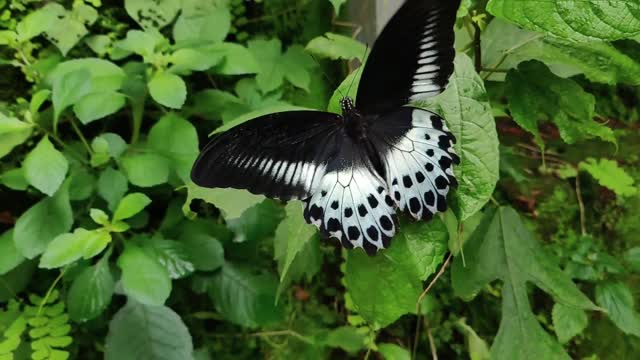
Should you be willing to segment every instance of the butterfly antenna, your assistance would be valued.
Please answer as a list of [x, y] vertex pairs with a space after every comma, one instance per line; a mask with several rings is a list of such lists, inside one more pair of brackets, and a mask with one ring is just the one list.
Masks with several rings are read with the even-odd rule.
[[358, 72], [361, 71], [364, 65], [365, 60], [368, 50], [369, 46], [367, 43], [362, 59], [361, 64], [357, 70], [356, 68], [356, 72], [353, 78], [352, 79], [351, 83], [349, 86], [347, 93], [347, 95], [350, 94], [351, 89], [358, 75]]
[[343, 98], [345, 97], [344, 95], [336, 85], [324, 71], [322, 68], [322, 66], [320, 63], [313, 54], [309, 53], [310, 56], [312, 57], [319, 67], [321, 72], [326, 80], [327, 80], [327, 82], [339, 92]]

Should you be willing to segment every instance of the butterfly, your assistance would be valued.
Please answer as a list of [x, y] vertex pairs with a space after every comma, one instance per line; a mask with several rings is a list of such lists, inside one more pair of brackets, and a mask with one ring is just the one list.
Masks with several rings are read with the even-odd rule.
[[408, 105], [409, 103], [435, 96], [444, 90], [452, 73], [455, 54], [453, 29], [460, 0], [406, 0], [379, 35], [364, 66], [355, 102], [347, 96], [341, 100], [342, 115], [318, 111], [294, 111], [274, 113], [253, 119], [216, 136], [203, 148], [192, 169], [191, 178], [196, 185], [209, 188], [236, 188], [282, 200], [304, 200], [304, 217], [307, 222], [316, 226], [324, 237], [337, 238], [347, 249], [362, 248], [370, 256], [389, 246], [398, 226], [396, 211], [400, 210], [417, 220], [429, 220], [438, 212], [447, 211], [447, 193], [458, 184], [452, 168], [461, 162], [454, 149], [455, 139], [442, 117], [435, 113]]

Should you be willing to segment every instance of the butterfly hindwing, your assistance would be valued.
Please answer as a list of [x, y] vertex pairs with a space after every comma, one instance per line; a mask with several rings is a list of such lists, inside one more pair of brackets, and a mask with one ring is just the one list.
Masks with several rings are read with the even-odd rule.
[[326, 171], [326, 166], [335, 155], [338, 143], [339, 124], [343, 121], [339, 115], [313, 111], [295, 111], [270, 114], [244, 123], [216, 136], [202, 151], [193, 168], [191, 176], [195, 184], [205, 187], [246, 189], [254, 193], [285, 200], [308, 198], [319, 184]]
[[357, 96], [356, 106], [363, 114], [380, 114], [395, 110], [411, 101], [419, 100], [437, 95], [443, 91], [453, 70], [453, 61], [455, 56], [453, 28], [460, 0], [407, 0], [391, 19], [377, 39], [364, 68]]
[[454, 149], [455, 139], [448, 129], [444, 120], [435, 113], [417, 108], [404, 107], [388, 115], [372, 126], [372, 139], [382, 159], [385, 170], [385, 179], [392, 197], [399, 208], [415, 219], [429, 219], [437, 212], [443, 212], [447, 210], [446, 196], [450, 189], [458, 184], [453, 172], [453, 164], [458, 164], [460, 160]]
[[395, 233], [395, 205], [389, 196], [385, 181], [373, 169], [373, 165], [362, 148], [352, 142], [350, 138], [345, 138], [338, 156], [328, 165], [327, 170], [313, 196], [306, 200], [305, 217], [308, 223], [316, 225], [325, 237], [331, 237], [339, 239], [346, 248], [362, 247], [370, 255], [374, 255], [378, 250], [388, 247], [391, 239]]

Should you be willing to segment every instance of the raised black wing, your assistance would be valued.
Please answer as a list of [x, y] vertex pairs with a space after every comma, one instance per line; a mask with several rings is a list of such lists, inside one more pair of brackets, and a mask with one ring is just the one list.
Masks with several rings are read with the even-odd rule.
[[452, 164], [458, 164], [460, 160], [454, 149], [455, 138], [448, 129], [444, 120], [435, 113], [417, 108], [403, 107], [384, 116], [378, 121], [372, 124], [370, 138], [381, 158], [385, 171], [384, 178], [390, 193], [399, 209], [416, 219], [429, 219], [437, 212], [444, 212], [447, 208], [446, 196], [449, 191], [458, 184], [453, 172]]
[[453, 62], [455, 55], [453, 29], [460, 0], [407, 0], [391, 19], [377, 39], [364, 68], [357, 95], [356, 106], [363, 114], [371, 115], [386, 113], [410, 102], [434, 96], [443, 91], [453, 70]]
[[211, 188], [230, 188], [245, 189], [253, 193], [284, 200], [295, 199], [305, 199], [312, 195], [326, 171], [327, 165], [335, 156], [339, 148], [342, 117], [336, 114], [314, 111], [293, 111], [272, 114], [260, 117], [242, 124], [214, 137], [203, 150], [193, 166], [191, 177], [196, 185]]

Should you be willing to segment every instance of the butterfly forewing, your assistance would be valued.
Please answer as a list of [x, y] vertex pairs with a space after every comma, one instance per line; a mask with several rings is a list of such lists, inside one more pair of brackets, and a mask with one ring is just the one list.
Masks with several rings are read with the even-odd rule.
[[320, 181], [320, 185], [313, 196], [306, 200], [305, 217], [308, 223], [316, 225], [324, 236], [336, 238], [347, 248], [361, 247], [371, 256], [379, 250], [387, 247], [396, 230], [394, 221], [395, 213], [395, 206], [388, 193], [385, 181], [375, 171], [371, 162], [363, 148], [345, 136], [339, 153], [328, 165], [326, 173]]
[[371, 127], [371, 138], [381, 156], [385, 170], [385, 182], [394, 201], [399, 208], [415, 219], [429, 219], [437, 212], [443, 212], [447, 210], [446, 196], [450, 189], [457, 186], [457, 181], [454, 175], [452, 165], [460, 162], [453, 147], [455, 139], [448, 129], [443, 119], [435, 113], [415, 108], [403, 107], [385, 117]]
[[363, 71], [356, 100], [356, 106], [363, 114], [380, 114], [395, 110], [411, 101], [415, 101], [437, 95], [443, 91], [453, 70], [453, 60], [455, 56], [453, 27], [460, 0], [407, 0], [385, 27], [375, 43]]
[[294, 199], [303, 199], [311, 196], [325, 174], [327, 165], [336, 154], [337, 145], [340, 140], [338, 132], [342, 119], [339, 115], [313, 111], [295, 111], [271, 114], [249, 121], [213, 138], [201, 153], [192, 170], [191, 177], [195, 184], [205, 187], [246, 189], [254, 193], [285, 200]]

